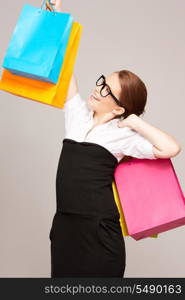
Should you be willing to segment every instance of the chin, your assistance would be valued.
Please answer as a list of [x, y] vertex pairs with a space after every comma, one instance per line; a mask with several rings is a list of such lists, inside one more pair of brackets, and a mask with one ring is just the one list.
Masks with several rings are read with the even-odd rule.
[[91, 97], [89, 97], [87, 101], [87, 104], [90, 109], [93, 109], [94, 105], [94, 104], [91, 99]]

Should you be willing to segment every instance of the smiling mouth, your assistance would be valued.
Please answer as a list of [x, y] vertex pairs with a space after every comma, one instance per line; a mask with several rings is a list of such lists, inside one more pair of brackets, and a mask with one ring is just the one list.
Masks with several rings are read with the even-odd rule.
[[99, 99], [97, 99], [92, 93], [91, 97], [96, 100], [99, 101]]

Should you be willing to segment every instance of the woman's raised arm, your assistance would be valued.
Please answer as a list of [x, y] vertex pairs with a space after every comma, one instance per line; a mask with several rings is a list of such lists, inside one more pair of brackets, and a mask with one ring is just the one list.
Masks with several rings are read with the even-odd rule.
[[74, 73], [71, 78], [68, 90], [68, 92], [66, 100], [67, 101], [77, 94], [78, 92], [78, 87], [76, 77], [75, 78]]
[[[67, 96], [66, 98], [66, 102], [78, 93], [78, 88], [77, 81], [74, 75], [74, 73], [71, 78], [68, 90]], [[62, 12], [62, 1], [60, 0], [50, 0], [50, 3], [55, 7], [56, 11], [61, 12]], [[49, 5], [48, 7], [46, 3], [46, 9], [50, 10]]]

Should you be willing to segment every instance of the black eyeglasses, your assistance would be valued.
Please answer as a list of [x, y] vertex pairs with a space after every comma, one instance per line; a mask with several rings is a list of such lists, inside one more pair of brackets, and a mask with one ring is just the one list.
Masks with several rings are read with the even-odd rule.
[[113, 99], [114, 99], [117, 104], [118, 105], [125, 108], [125, 110], [127, 110], [126, 107], [121, 104], [119, 100], [115, 97], [111, 91], [110, 87], [106, 84], [106, 80], [104, 75], [101, 75], [96, 82], [96, 86], [101, 86], [102, 84], [102, 87], [100, 91], [100, 95], [103, 97], [108, 97], [106, 96], [111, 95]]

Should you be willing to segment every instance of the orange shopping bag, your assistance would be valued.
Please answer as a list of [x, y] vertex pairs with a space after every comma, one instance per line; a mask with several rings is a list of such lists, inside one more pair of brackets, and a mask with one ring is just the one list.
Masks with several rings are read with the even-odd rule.
[[79, 44], [82, 31], [82, 25], [74, 21], [73, 23], [70, 36], [66, 52], [63, 65], [61, 69], [59, 79], [57, 84], [50, 83], [24, 77], [10, 73], [8, 70], [4, 69], [2, 75], [0, 82], [0, 89], [16, 95], [46, 104], [60, 108], [63, 108], [66, 99], [67, 93], [69, 86], [71, 77], [73, 73], [74, 66], [77, 54]]

